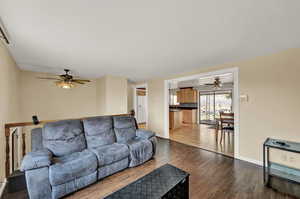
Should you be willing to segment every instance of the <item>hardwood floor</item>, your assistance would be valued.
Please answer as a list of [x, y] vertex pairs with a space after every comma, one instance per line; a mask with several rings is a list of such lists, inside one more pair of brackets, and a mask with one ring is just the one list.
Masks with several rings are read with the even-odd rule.
[[220, 140], [221, 134], [219, 131], [218, 136], [218, 141], [216, 141], [216, 136], [215, 129], [211, 129], [210, 130], [209, 125], [200, 124], [202, 125], [192, 124], [183, 124], [181, 127], [173, 130], [170, 130], [170, 139], [178, 142], [197, 147], [222, 154], [233, 157], [234, 155], [234, 137], [231, 133], [230, 135], [226, 134], [225, 138], [220, 144]]
[[[218, 154], [176, 142], [163, 139], [158, 139], [157, 152], [155, 158], [138, 167], [130, 168], [106, 178], [90, 186], [72, 194], [66, 197], [68, 199], [100, 199], [134, 181], [155, 169], [167, 163], [169, 163], [190, 173], [190, 199], [247, 199], [289, 199], [293, 198], [285, 195], [264, 186], [262, 176], [262, 168], [253, 164], [238, 160]], [[18, 195], [16, 194], [12, 197], [6, 198], [27, 198], [23, 193]]]

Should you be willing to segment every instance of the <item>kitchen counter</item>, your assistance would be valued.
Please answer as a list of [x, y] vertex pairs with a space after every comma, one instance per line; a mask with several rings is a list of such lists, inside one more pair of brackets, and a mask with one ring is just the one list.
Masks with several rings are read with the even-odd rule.
[[169, 128], [172, 129], [180, 128], [184, 122], [184, 124], [195, 124], [197, 121], [197, 108], [195, 107], [182, 107], [177, 105], [174, 106], [169, 106]]
[[172, 112], [178, 112], [182, 110], [179, 108], [170, 108], [169, 111]]
[[182, 109], [190, 110], [197, 109], [197, 107], [188, 107], [177, 105], [170, 105], [169, 108], [170, 111], [175, 109], [184, 110]]

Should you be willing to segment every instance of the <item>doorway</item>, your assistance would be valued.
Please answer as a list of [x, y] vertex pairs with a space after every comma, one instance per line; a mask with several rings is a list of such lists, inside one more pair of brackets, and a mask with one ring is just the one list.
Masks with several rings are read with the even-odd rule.
[[148, 98], [147, 91], [147, 84], [142, 84], [144, 85], [136, 85], [134, 88], [134, 107], [136, 118], [139, 128], [147, 128], [148, 114], [148, 101], [147, 96]]
[[[164, 89], [164, 103], [165, 107], [164, 114], [164, 137], [171, 139], [177, 138], [183, 140], [190, 140], [191, 145], [208, 150], [223, 154], [228, 155], [225, 147], [225, 153], [219, 150], [225, 145], [220, 143], [221, 139], [220, 140], [221, 130], [213, 130], [217, 126], [216, 122], [220, 117], [220, 112], [230, 112], [234, 114], [234, 133], [231, 134], [233, 139], [226, 139], [231, 142], [229, 146], [235, 146], [231, 148], [229, 156], [236, 158], [239, 158], [239, 91], [238, 68], [227, 69], [183, 77], [174, 79], [165, 80]], [[198, 88], [192, 87], [194, 89], [198, 89], [198, 110], [197, 115], [198, 119], [198, 123], [194, 124], [190, 127], [185, 127], [180, 130], [173, 130], [169, 128], [170, 115], [169, 96], [169, 89], [181, 89], [175, 86], [180, 82], [183, 82], [185, 87], [191, 87], [187, 83], [199, 82], [200, 79], [205, 79], [210, 77], [211, 81], [198, 84]], [[226, 82], [221, 76], [226, 74], [231, 74], [231, 82]], [[199, 88], [204, 84], [206, 85], [215, 86], [215, 90]], [[201, 143], [206, 145], [199, 146], [199, 139]], [[205, 122], [210, 124], [204, 125], [200, 124]], [[219, 135], [219, 138], [215, 139], [215, 135]], [[209, 137], [209, 144], [205, 141]], [[220, 78], [222, 82], [218, 82]], [[185, 135], [191, 135], [188, 137]]]

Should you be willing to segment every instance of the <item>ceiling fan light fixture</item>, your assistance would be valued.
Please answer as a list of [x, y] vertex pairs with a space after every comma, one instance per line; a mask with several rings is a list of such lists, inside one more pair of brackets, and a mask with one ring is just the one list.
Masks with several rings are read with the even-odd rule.
[[71, 82], [63, 81], [59, 81], [61, 82], [56, 82], [56, 85], [60, 88], [66, 89], [70, 89], [74, 87], [76, 87], [74, 86], [76, 85]]
[[71, 75], [69, 74], [70, 70], [66, 69], [64, 70], [65, 74], [60, 75], [52, 77], [38, 77], [38, 79], [51, 80], [55, 80], [55, 83], [57, 87], [65, 89], [70, 89], [80, 84], [81, 85], [92, 81], [85, 79], [79, 79], [75, 78]]

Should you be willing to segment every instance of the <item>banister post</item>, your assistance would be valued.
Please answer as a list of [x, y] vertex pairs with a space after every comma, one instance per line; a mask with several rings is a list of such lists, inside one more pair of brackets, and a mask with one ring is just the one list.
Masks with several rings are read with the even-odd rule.
[[135, 111], [132, 109], [129, 114], [133, 117], [135, 117]]
[[6, 156], [5, 163], [5, 168], [6, 170], [5, 177], [8, 177], [10, 172], [10, 159], [9, 155], [10, 151], [9, 142], [10, 133], [10, 129], [9, 127], [5, 125], [5, 138], [6, 153], [5, 158]]
[[25, 133], [22, 132], [22, 156], [24, 157], [26, 153], [26, 143], [25, 138], [26, 140]]

